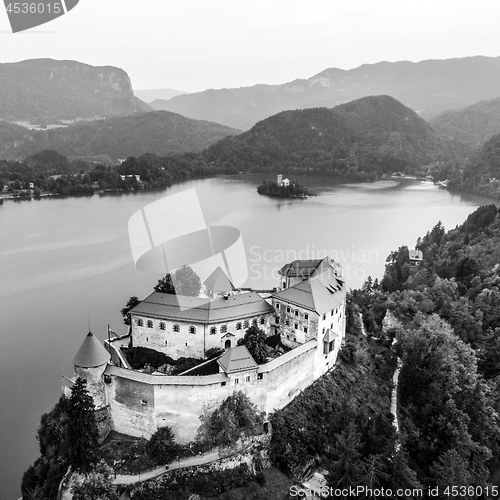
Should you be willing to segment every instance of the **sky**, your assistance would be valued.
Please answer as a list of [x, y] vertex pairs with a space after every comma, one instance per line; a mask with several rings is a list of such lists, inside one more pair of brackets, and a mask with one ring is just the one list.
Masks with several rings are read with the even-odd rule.
[[24, 32], [12, 34], [5, 9], [0, 6], [0, 62], [12, 62], [35, 58], [71, 59], [97, 66], [108, 65], [120, 67], [129, 74], [134, 89], [172, 88], [192, 92], [213, 88], [226, 88], [248, 86], [260, 83], [277, 84], [310, 77], [329, 67], [349, 69], [368, 63], [383, 61], [441, 59], [479, 55], [500, 57], [499, 0], [259, 0], [80, 0], [77, 6], [65, 15], [48, 23]]

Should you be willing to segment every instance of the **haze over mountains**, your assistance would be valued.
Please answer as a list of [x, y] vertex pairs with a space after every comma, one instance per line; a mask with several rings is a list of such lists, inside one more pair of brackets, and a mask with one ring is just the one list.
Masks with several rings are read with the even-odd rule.
[[0, 120], [14, 121], [27, 121], [33, 123], [54, 123], [60, 120], [90, 119], [129, 115], [140, 112], [152, 111], [151, 107], [134, 96], [129, 76], [124, 70], [111, 66], [95, 67], [75, 61], [62, 61], [50, 59], [35, 59], [12, 63], [0, 63]]
[[134, 90], [134, 95], [146, 103], [150, 103], [156, 100], [167, 100], [178, 95], [186, 94], [187, 92], [179, 90], [167, 88], [162, 88], [160, 89], [154, 89]]
[[444, 60], [429, 60], [416, 63], [405, 61], [368, 64], [349, 70], [330, 68], [308, 79], [300, 79], [280, 85], [261, 85], [232, 89], [209, 90], [174, 97], [167, 101], [155, 101], [154, 108], [176, 112], [188, 117], [213, 121], [244, 130], [248, 129], [260, 120], [284, 110], [317, 107], [330, 107], [370, 95], [390, 95], [414, 110], [423, 118], [429, 119], [445, 111], [461, 108], [485, 100], [500, 97], [500, 58], [478, 56]]

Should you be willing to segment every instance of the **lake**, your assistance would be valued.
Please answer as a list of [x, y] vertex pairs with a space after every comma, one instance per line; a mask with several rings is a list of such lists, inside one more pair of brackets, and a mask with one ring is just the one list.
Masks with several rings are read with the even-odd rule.
[[350, 288], [357, 288], [369, 275], [381, 279], [387, 254], [403, 245], [414, 246], [417, 238], [422, 236], [440, 220], [448, 230], [463, 222], [478, 206], [493, 203], [488, 199], [472, 195], [452, 194], [429, 183], [401, 180], [390, 180], [373, 183], [353, 183], [325, 176], [295, 177], [317, 195], [306, 200], [269, 198], [257, 194], [256, 187], [266, 175], [241, 175], [188, 181], [164, 190], [75, 198], [47, 198], [29, 201], [6, 201], [0, 208], [0, 302], [1, 306], [0, 339], [0, 451], [0, 499], [19, 498], [22, 473], [37, 457], [36, 431], [42, 414], [53, 407], [61, 392], [60, 377], [72, 375], [72, 359], [90, 328], [102, 340], [106, 337], [107, 324], [120, 335], [126, 331], [119, 310], [132, 294], [142, 298], [149, 294], [161, 275], [141, 273], [134, 268], [128, 236], [128, 221], [132, 214], [146, 205], [165, 196], [192, 188], [196, 189], [207, 224], [233, 226], [241, 231], [247, 254], [249, 277], [246, 286], [261, 289], [279, 285], [277, 270], [289, 260], [333, 256], [343, 267], [343, 276]]

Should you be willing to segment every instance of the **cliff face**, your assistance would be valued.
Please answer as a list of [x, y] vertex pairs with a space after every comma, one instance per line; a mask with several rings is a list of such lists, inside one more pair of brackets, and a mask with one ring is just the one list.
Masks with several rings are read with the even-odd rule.
[[60, 61], [49, 59], [38, 59], [12, 63], [0, 64], [0, 119], [11, 121], [29, 121], [33, 123], [49, 123], [61, 120], [90, 119], [99, 117], [103, 118], [128, 115], [138, 112], [152, 110], [147, 104], [134, 97], [130, 78], [124, 70], [112, 66], [96, 67], [74, 61]]

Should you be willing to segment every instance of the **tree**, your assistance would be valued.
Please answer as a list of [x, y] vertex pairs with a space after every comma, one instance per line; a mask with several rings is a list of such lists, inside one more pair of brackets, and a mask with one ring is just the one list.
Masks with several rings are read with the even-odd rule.
[[203, 444], [208, 444], [214, 446], [229, 446], [234, 445], [241, 435], [250, 436], [255, 434], [259, 425], [263, 422], [263, 416], [257, 411], [256, 407], [244, 393], [237, 391], [225, 399], [218, 408], [211, 412], [206, 410], [200, 417], [201, 424], [197, 434], [197, 441]]
[[126, 325], [130, 325], [131, 321], [129, 314], [128, 314], [131, 309], [141, 302], [138, 298], [137, 296], [131, 296], [128, 301], [125, 307], [121, 309], [121, 313], [124, 318], [124, 322]]
[[173, 431], [169, 426], [159, 427], [146, 444], [146, 450], [151, 459], [155, 460], [158, 464], [165, 464], [171, 461], [175, 457], [178, 450], [178, 446], [175, 443]]
[[195, 297], [199, 294], [201, 287], [201, 282], [200, 278], [193, 269], [189, 266], [183, 265], [176, 270], [172, 278], [175, 288], [177, 295], [191, 296]]
[[201, 280], [194, 270], [189, 265], [183, 265], [177, 269], [174, 273], [168, 273], [164, 278], [160, 279], [154, 289], [156, 292], [181, 295], [186, 296], [198, 296], [201, 288]]
[[265, 342], [267, 337], [264, 331], [260, 329], [255, 325], [253, 325], [247, 329], [244, 337], [238, 341], [238, 345], [245, 345], [254, 359], [258, 364], [262, 364], [266, 362], [269, 354], [269, 346]]
[[153, 289], [157, 292], [171, 294], [176, 294], [175, 290], [171, 275], [170, 273], [166, 275], [166, 276], [159, 280], [157, 284]]
[[98, 437], [98, 430], [94, 413], [95, 409], [93, 400], [86, 389], [86, 381], [79, 377], [74, 384], [69, 402], [68, 413], [69, 420], [68, 425], [68, 451], [70, 464], [75, 471], [85, 473], [90, 471], [97, 461]]
[[97, 465], [95, 470], [85, 474], [78, 473], [74, 474], [72, 479], [74, 484], [71, 490], [73, 496], [73, 500], [118, 500], [119, 497], [111, 480], [113, 473], [112, 469], [105, 462], [101, 462]]

